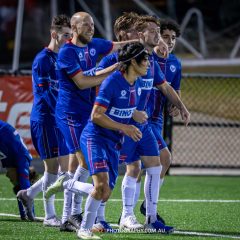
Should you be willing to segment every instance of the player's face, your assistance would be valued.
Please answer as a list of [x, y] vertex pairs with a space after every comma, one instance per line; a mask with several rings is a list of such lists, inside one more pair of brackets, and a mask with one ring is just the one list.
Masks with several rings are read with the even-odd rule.
[[67, 41], [71, 39], [72, 37], [72, 35], [71, 28], [65, 27], [63, 27], [61, 32], [58, 32], [57, 35], [57, 44], [59, 48]]
[[6, 175], [14, 186], [16, 186], [18, 184], [17, 173], [16, 168], [7, 168], [7, 172]]
[[132, 28], [131, 28], [127, 30], [126, 31], [126, 39], [124, 40], [129, 40], [138, 39], [139, 38], [138, 34], [136, 30]]
[[148, 58], [148, 56], [146, 56], [140, 63], [140, 64], [133, 65], [135, 66], [134, 68], [137, 74], [137, 75], [142, 76], [146, 75], [147, 73], [148, 68], [150, 64]]
[[158, 44], [160, 37], [160, 29], [157, 25], [157, 24], [153, 22], [149, 22], [151, 23], [148, 23], [148, 27], [143, 31], [142, 36], [143, 44], [147, 47], [151, 49], [152, 49]]
[[92, 39], [94, 32], [94, 24], [93, 19], [89, 16], [87, 16], [83, 18], [76, 24], [78, 40], [82, 43], [85, 44], [89, 43]]
[[169, 53], [171, 53], [173, 50], [175, 46], [176, 42], [176, 35], [175, 31], [166, 29], [165, 31], [164, 29], [161, 35], [161, 36], [163, 40], [168, 46]]

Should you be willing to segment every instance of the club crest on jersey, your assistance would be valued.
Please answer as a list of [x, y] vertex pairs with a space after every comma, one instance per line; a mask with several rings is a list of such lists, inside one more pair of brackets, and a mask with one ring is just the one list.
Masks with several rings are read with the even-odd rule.
[[140, 97], [141, 93], [141, 88], [139, 86], [138, 90], [138, 94]]
[[176, 71], [176, 67], [174, 65], [170, 65], [170, 68], [171, 72], [175, 72]]
[[78, 55], [81, 60], [83, 57], [83, 53], [81, 52], [79, 52], [79, 55]]
[[123, 99], [127, 99], [127, 95], [126, 97], [127, 91], [126, 90], [122, 90], [121, 92], [121, 96], [118, 98]]
[[96, 49], [92, 48], [91, 47], [90, 51], [89, 51], [91, 56], [94, 56], [96, 53]]

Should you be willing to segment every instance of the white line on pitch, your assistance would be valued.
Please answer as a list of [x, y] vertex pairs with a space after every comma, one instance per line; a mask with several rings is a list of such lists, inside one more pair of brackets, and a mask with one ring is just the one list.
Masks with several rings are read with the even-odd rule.
[[[231, 200], [213, 199], [180, 199], [161, 199], [158, 201], [163, 202], [198, 202], [215, 203], [240, 203], [240, 200]], [[17, 199], [15, 198], [0, 198], [0, 201], [14, 201]], [[110, 199], [107, 201], [114, 202], [120, 202], [123, 200], [121, 199]], [[33, 200], [38, 201], [42, 201], [42, 198], [36, 198]], [[63, 199], [55, 199], [55, 201], [63, 201]], [[144, 200], [142, 199], [138, 200], [138, 201], [142, 202]]]
[[[202, 237], [200, 236], [215, 237], [223, 238], [234, 239], [240, 239], [240, 236], [229, 235], [219, 234], [212, 233], [200, 232], [184, 231], [179, 230], [175, 230], [173, 234], [176, 235], [188, 235], [197, 236]], [[0, 216], [4, 216], [15, 217], [19, 218], [20, 217], [19, 215], [3, 213], [0, 213]], [[117, 224], [109, 224], [113, 227], [119, 227], [119, 225]], [[41, 221], [45, 218], [41, 217], [36, 217], [37, 220], [41, 220]], [[132, 233], [134, 233], [133, 231]]]

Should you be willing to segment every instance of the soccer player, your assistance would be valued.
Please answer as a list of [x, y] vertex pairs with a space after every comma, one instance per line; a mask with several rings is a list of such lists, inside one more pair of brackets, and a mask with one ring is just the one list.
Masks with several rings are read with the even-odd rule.
[[[166, 226], [156, 218], [157, 212], [157, 208], [159, 177], [161, 170], [159, 157], [150, 152], [149, 149], [153, 149], [153, 144], [150, 145], [147, 137], [145, 142], [144, 140], [145, 132], [147, 128], [142, 127], [143, 139], [137, 144], [135, 144], [127, 137], [121, 153], [122, 160], [123, 158], [127, 164], [127, 170], [122, 183], [123, 205], [123, 211], [120, 223], [120, 227], [129, 228], [131, 229], [133, 225], [130, 224], [134, 222], [129, 220], [134, 218], [133, 208], [134, 204], [133, 199], [136, 186], [137, 177], [140, 171], [139, 157], [140, 157], [146, 169], [145, 185], [144, 189], [146, 201], [146, 221], [144, 227], [146, 229], [153, 229], [165, 233], [169, 233], [173, 231], [173, 227]], [[159, 23], [157, 19], [151, 16], [142, 16], [136, 23], [134, 27], [137, 30], [141, 40], [149, 52], [150, 68], [148, 75], [142, 77], [144, 84], [143, 89], [148, 99], [151, 93], [152, 87], [157, 88], [178, 108], [185, 123], [187, 124], [190, 119], [190, 115], [181, 100], [172, 88], [166, 81], [158, 65], [154, 60], [152, 52], [154, 47], [158, 44], [158, 40], [160, 35]], [[143, 105], [143, 111], [147, 108], [148, 101], [145, 101], [145, 105]], [[163, 81], [159, 82], [160, 78]]]
[[[101, 72], [99, 72], [97, 77], [94, 72], [99, 55], [105, 55], [119, 48], [119, 47], [126, 42], [114, 42], [98, 38], [93, 38], [94, 30], [94, 23], [92, 18], [87, 12], [76, 12], [71, 19], [71, 26], [73, 34], [73, 38], [61, 48], [57, 62], [57, 68], [59, 83], [60, 84], [59, 95], [56, 107], [56, 121], [66, 141], [66, 143], [70, 153], [70, 162], [75, 162], [71, 159], [76, 156], [80, 166], [75, 173], [73, 181], [78, 180], [85, 183], [89, 175], [85, 161], [80, 148], [80, 137], [83, 129], [87, 123], [90, 116], [95, 98], [95, 86], [100, 85], [104, 78], [112, 71], [116, 68], [117, 64]], [[68, 220], [78, 228], [82, 219], [77, 212], [80, 208], [82, 200], [78, 199], [78, 206], [74, 207], [76, 215]], [[73, 178], [74, 172], [76, 170], [76, 166], [70, 165], [68, 173], [69, 171], [68, 177]], [[49, 192], [48, 196], [54, 191], [54, 187], [59, 185], [57, 181], [55, 186], [54, 184]], [[68, 190], [72, 189], [71, 180], [68, 185]], [[65, 196], [65, 201], [69, 201], [69, 196]], [[73, 203], [77, 203], [75, 200]]]
[[[172, 52], [175, 46], [177, 37], [181, 36], [180, 35], [180, 28], [178, 24], [174, 21], [170, 19], [160, 19], [160, 30], [162, 38], [168, 46], [169, 52], [168, 58], [164, 58], [160, 52], [158, 46], [154, 48], [154, 58], [158, 63], [166, 77], [168, 84], [170, 84], [180, 97], [181, 66], [181, 64], [179, 60]], [[171, 161], [171, 154], [162, 136], [163, 118], [163, 111], [166, 100], [166, 98], [160, 90], [154, 87], [150, 99], [150, 107], [151, 117], [149, 118], [149, 122], [155, 135], [158, 142], [160, 153], [160, 159], [162, 167], [160, 178], [160, 190], [163, 183], [165, 175], [170, 165]], [[172, 104], [168, 106], [170, 116], [176, 116], [179, 114], [179, 110]], [[141, 206], [140, 210], [145, 216], [146, 209], [144, 200]], [[159, 214], [157, 216], [159, 220], [164, 221]], [[138, 199], [138, 197], [135, 198]]]
[[[51, 40], [48, 46], [38, 53], [33, 62], [32, 68], [33, 84], [33, 93], [34, 97], [32, 110], [30, 120], [32, 141], [40, 157], [43, 161], [45, 170], [43, 178], [33, 187], [27, 190], [19, 192], [18, 197], [21, 199], [33, 199], [38, 192], [42, 190], [44, 197], [46, 188], [56, 181], [60, 162], [60, 171], [66, 171], [67, 167], [69, 153], [64, 140], [56, 124], [55, 117], [55, 109], [59, 86], [58, 80], [56, 74], [56, 62], [59, 49], [65, 42], [71, 38], [71, 32], [70, 19], [65, 15], [57, 15], [52, 21], [50, 30]], [[47, 200], [43, 197], [45, 216], [43, 224], [47, 226], [60, 226], [60, 221], [56, 216], [54, 204], [54, 195], [51, 198]]]
[[[9, 124], [1, 120], [0, 121], [0, 159], [2, 163], [3, 168], [7, 169], [6, 175], [10, 180], [14, 187], [13, 188], [14, 193], [17, 194], [18, 191], [22, 189], [26, 189], [30, 186], [30, 182], [34, 181], [36, 174], [34, 174], [35, 170], [32, 166], [30, 170], [30, 164], [32, 160], [32, 157], [28, 151], [22, 139], [19, 135], [16, 129]], [[34, 222], [33, 203], [29, 201], [25, 208], [19, 200], [18, 202], [19, 212], [22, 220], [28, 219]]]
[[128, 124], [137, 106], [141, 93], [141, 81], [136, 81], [139, 76], [146, 74], [148, 66], [148, 54], [141, 43], [131, 43], [126, 45], [120, 50], [118, 58], [121, 63], [120, 71], [116, 71], [106, 79], [102, 84], [94, 105], [91, 116], [91, 120], [87, 125], [84, 130], [81, 137], [81, 146], [87, 163], [94, 182], [94, 189], [88, 197], [86, 203], [84, 215], [80, 230], [78, 230], [78, 237], [81, 239], [96, 239], [91, 230], [96, 217], [97, 210], [102, 201], [107, 201], [115, 184], [118, 173], [119, 150], [121, 146], [124, 134], [130, 137], [135, 141], [139, 141], [143, 135], [137, 127]]

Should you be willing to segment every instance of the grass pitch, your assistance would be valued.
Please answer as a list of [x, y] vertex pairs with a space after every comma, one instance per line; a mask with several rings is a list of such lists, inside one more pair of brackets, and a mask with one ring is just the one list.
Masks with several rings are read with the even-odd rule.
[[[240, 239], [240, 177], [199, 177], [167, 176], [165, 180], [161, 193], [158, 209], [162, 217], [166, 220], [167, 224], [174, 226], [177, 231], [172, 235], [136, 233], [99, 234], [104, 239], [115, 239], [119, 240], [132, 239], [159, 239], [180, 240], [184, 239], [188, 240], [203, 239]], [[56, 228], [43, 227], [42, 222], [33, 222], [21, 221], [19, 217], [13, 216], [18, 214], [17, 202], [13, 193], [11, 184], [4, 175], [0, 175], [0, 239], [9, 240], [22, 240], [29, 239], [38, 240], [77, 239], [76, 233], [62, 233]], [[117, 185], [113, 193], [111, 198], [107, 204], [106, 217], [109, 222], [116, 225], [121, 211], [121, 188], [120, 188], [122, 177], [119, 177]], [[35, 212], [38, 217], [44, 217], [42, 200], [40, 193], [35, 201]], [[56, 207], [58, 215], [61, 215], [63, 201], [61, 193], [56, 196]], [[139, 212], [139, 208], [142, 201], [139, 201], [135, 211], [138, 219], [141, 223], [144, 223], [144, 218]], [[141, 200], [143, 199], [143, 193], [141, 193]]]

